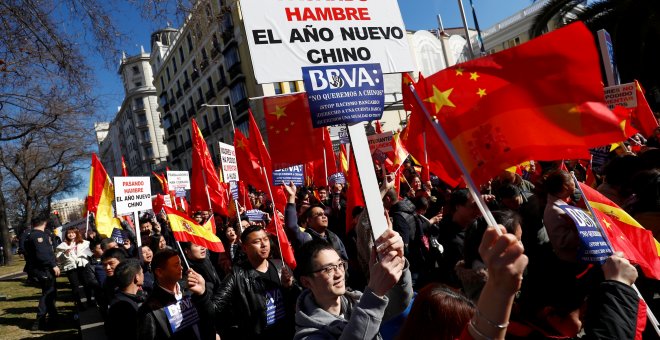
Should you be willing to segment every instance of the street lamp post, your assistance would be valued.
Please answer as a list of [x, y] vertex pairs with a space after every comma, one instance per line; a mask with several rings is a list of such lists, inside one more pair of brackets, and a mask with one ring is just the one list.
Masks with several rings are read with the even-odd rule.
[[235, 127], [231, 110], [231, 105], [229, 104], [202, 104], [202, 106], [207, 107], [227, 107], [229, 110], [230, 120], [232, 127], [232, 134], [235, 129]]

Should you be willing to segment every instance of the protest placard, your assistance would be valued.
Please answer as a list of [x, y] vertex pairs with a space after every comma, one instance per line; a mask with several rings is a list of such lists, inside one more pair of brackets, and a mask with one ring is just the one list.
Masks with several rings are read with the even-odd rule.
[[264, 217], [264, 212], [260, 210], [256, 209], [254, 209], [246, 211], [246, 214], [249, 220], [252, 221], [263, 221]]
[[385, 153], [393, 151], [392, 144], [391, 142], [393, 138], [393, 131], [388, 131], [383, 133], [371, 135], [367, 137], [369, 143], [369, 147], [372, 154], [377, 150], [379, 150]]
[[332, 1], [243, 0], [240, 2], [248, 44], [257, 83], [270, 83], [302, 79], [301, 67], [311, 65], [325, 65], [345, 63], [378, 63], [382, 65], [384, 73], [406, 72], [414, 69], [406, 32], [397, 1], [392, 0]]
[[229, 182], [231, 195], [233, 200], [238, 200], [239, 198], [239, 192], [237, 182]]
[[614, 109], [616, 105], [626, 108], [636, 108], [637, 106], [636, 84], [633, 82], [624, 84], [606, 87], [604, 88], [605, 96], [605, 101], [609, 109]]
[[178, 189], [182, 189], [189, 190], [190, 188], [190, 180], [188, 171], [167, 171], [167, 177], [169, 188], [178, 191]]
[[340, 184], [344, 185], [346, 182], [346, 180], [344, 174], [340, 172], [336, 173], [335, 173], [329, 176], [328, 181], [329, 185]]
[[581, 243], [579, 249], [579, 253], [578, 258], [582, 263], [603, 264], [612, 253], [612, 251], [605, 239], [596, 223], [586, 211], [576, 207], [566, 205], [564, 206], [559, 206], [575, 223]]
[[152, 209], [150, 177], [114, 177], [115, 198], [116, 210], [118, 214], [123, 214]]
[[300, 165], [290, 167], [273, 171], [273, 185], [279, 185], [283, 183], [288, 185], [291, 181], [297, 186], [302, 186], [304, 183], [304, 176], [303, 172], [304, 166]]
[[224, 180], [227, 182], [238, 181], [239, 177], [237, 164], [235, 150], [234, 146], [220, 142], [219, 141], [220, 156], [221, 160], [221, 164]]

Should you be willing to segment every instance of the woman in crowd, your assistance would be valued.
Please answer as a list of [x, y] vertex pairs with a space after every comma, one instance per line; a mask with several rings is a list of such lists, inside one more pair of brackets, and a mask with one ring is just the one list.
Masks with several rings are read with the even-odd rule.
[[[89, 241], [83, 239], [82, 235], [77, 228], [73, 227], [66, 230], [64, 240], [56, 249], [56, 257], [63, 273], [65, 273], [71, 285], [76, 304], [80, 309], [84, 308], [81, 302], [83, 291], [87, 298], [87, 301], [91, 301], [92, 292], [90, 285], [86, 284], [85, 275], [85, 268], [89, 262], [88, 258], [92, 255], [89, 245]], [[84, 290], [80, 289], [83, 285]]]

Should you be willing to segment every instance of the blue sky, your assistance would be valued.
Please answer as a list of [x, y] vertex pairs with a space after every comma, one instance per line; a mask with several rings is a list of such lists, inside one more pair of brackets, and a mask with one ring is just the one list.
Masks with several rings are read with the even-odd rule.
[[[399, 5], [406, 28], [410, 30], [417, 30], [437, 28], [437, 14], [441, 15], [445, 28], [456, 27], [461, 27], [462, 23], [457, 0], [399, 0]], [[167, 22], [157, 23], [150, 22], [140, 17], [138, 11], [128, 5], [119, 5], [114, 14], [122, 32], [126, 33], [126, 38], [121, 47], [129, 55], [134, 55], [140, 52], [140, 45], [144, 46], [146, 52], [150, 52], [150, 36], [153, 31], [167, 26]], [[109, 69], [99, 57], [89, 54], [96, 71], [97, 86], [95, 92], [101, 99], [98, 115], [99, 119], [109, 121], [114, 117], [117, 109], [121, 104], [124, 94], [121, 82], [117, 73], [118, 59]], [[473, 0], [481, 29], [486, 29], [516, 12], [532, 4], [532, 0]], [[84, 184], [73, 196], [84, 198], [87, 192], [88, 170], [84, 170], [81, 174]], [[464, 0], [464, 5], [469, 26], [474, 27], [471, 13], [469, 0]]]

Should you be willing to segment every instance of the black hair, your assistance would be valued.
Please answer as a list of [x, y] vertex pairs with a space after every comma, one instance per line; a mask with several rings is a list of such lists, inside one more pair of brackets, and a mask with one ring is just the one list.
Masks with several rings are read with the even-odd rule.
[[111, 258], [116, 258], [120, 263], [125, 261], [128, 257], [128, 256], [124, 250], [120, 248], [111, 248], [104, 251], [101, 257], [101, 260], [104, 261]]
[[115, 269], [114, 274], [116, 278], [119, 290], [122, 290], [129, 286], [133, 281], [136, 275], [142, 270], [141, 266], [140, 261], [136, 259], [131, 258], [121, 262]]
[[428, 198], [420, 196], [419, 197], [415, 197], [413, 200], [413, 204], [414, 204], [416, 210], [422, 210], [420, 209], [427, 210], [429, 207], [429, 202]]
[[309, 218], [311, 214], [313, 208], [319, 208], [325, 211], [325, 209], [323, 205], [319, 204], [311, 204], [305, 211], [302, 215], [302, 219], [306, 222]]
[[336, 251], [330, 242], [320, 239], [314, 239], [314, 240], [307, 242], [299, 248], [295, 254], [297, 266], [294, 271], [295, 276], [299, 280], [301, 276], [308, 276], [312, 275], [314, 270], [313, 266], [313, 262], [319, 252], [323, 250], [331, 250]]
[[505, 199], [517, 197], [522, 195], [522, 193], [519, 187], [515, 185], [511, 184], [507, 184], [497, 189], [496, 196], [500, 199]]
[[564, 190], [564, 185], [570, 181], [573, 181], [572, 176], [567, 172], [563, 170], [555, 170], [550, 172], [545, 180], [544, 179], [543, 185], [547, 193], [552, 195], [556, 195], [560, 193]]
[[[488, 224], [483, 217], [477, 218], [477, 223], [472, 225], [467, 229], [464, 244], [464, 259], [466, 268], [470, 268], [475, 260], [482, 261], [478, 251], [480, 245], [484, 234], [488, 226]], [[496, 222], [504, 226], [508, 234], [515, 234], [516, 228], [521, 222], [521, 217], [515, 212], [511, 210], [500, 210], [491, 212]]]
[[36, 214], [31, 220], [31, 225], [34, 227], [36, 227], [48, 222], [49, 219], [43, 214]]
[[643, 170], [644, 163], [645, 161], [634, 155], [624, 155], [622, 156], [618, 156], [612, 159], [606, 164], [604, 168], [605, 180], [608, 184], [618, 186], [624, 186], [629, 184], [630, 180], [638, 171]]
[[109, 244], [114, 242], [117, 243], [114, 239], [110, 238], [105, 238], [100, 241], [100, 242], [102, 250], [107, 251], [105, 250], [109, 250], [108, 246]]
[[240, 239], [241, 238], [241, 243], [246, 243], [247, 237], [250, 234], [254, 232], [265, 230], [262, 226], [258, 225], [252, 225], [248, 227], [241, 233]]
[[175, 256], [179, 256], [178, 252], [172, 249], [166, 248], [155, 253], [151, 264], [152, 272], [159, 268], [161, 269], [165, 267], [169, 259]]
[[179, 242], [180, 245], [182, 250], [186, 250], [191, 248], [191, 244], [193, 243], [189, 242]]

